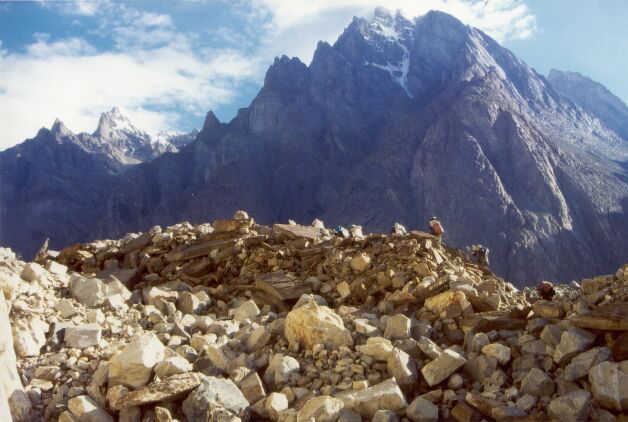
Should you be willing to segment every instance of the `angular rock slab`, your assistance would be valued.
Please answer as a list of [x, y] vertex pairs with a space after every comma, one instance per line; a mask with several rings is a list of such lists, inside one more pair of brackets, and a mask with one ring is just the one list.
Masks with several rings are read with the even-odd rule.
[[122, 384], [131, 388], [137, 388], [146, 384], [150, 379], [154, 366], [165, 358], [165, 348], [161, 342], [153, 332], [148, 332], [143, 334], [135, 336], [120, 353], [114, 355], [110, 361], [109, 374], [109, 381], [110, 385]]
[[200, 385], [192, 392], [189, 395], [182, 405], [182, 410], [187, 418], [188, 422], [206, 422], [214, 419], [209, 418], [218, 414], [224, 417], [235, 416], [247, 421], [249, 416], [249, 403], [233, 381], [221, 378], [202, 376]]
[[435, 359], [426, 365], [420, 371], [430, 387], [437, 385], [446, 379], [464, 365], [468, 361], [464, 357], [452, 350], [446, 349]]
[[591, 391], [595, 400], [604, 408], [615, 411], [624, 411], [628, 410], [628, 361], [625, 361], [621, 364], [606, 361], [594, 366], [589, 372], [589, 382], [591, 385]]
[[589, 412], [589, 406], [591, 395], [592, 394], [585, 390], [576, 390], [552, 400], [549, 404], [548, 409], [548, 415], [553, 421], [568, 422], [578, 422], [588, 420]]
[[338, 399], [327, 396], [321, 396], [308, 400], [305, 404], [299, 411], [297, 414], [297, 422], [306, 422], [311, 420], [311, 418], [318, 422], [335, 422], [338, 418], [342, 409], [344, 408], [344, 403]]
[[332, 310], [325, 306], [319, 306], [315, 302], [311, 302], [306, 305], [288, 313], [285, 322], [285, 336], [290, 343], [297, 343], [309, 348], [317, 344], [330, 344], [337, 347], [342, 346], [353, 346], [353, 340], [350, 333], [345, 327], [341, 318]]
[[407, 403], [402, 391], [394, 378], [391, 378], [383, 382], [364, 390], [337, 397], [342, 400], [347, 408], [355, 410], [365, 417], [372, 419], [377, 410], [387, 410], [398, 411], [407, 407]]
[[197, 373], [186, 373], [174, 375], [159, 382], [150, 384], [134, 391], [132, 391], [118, 401], [116, 407], [123, 408], [137, 406], [142, 406], [163, 401], [171, 401], [181, 397], [181, 396], [199, 386], [201, 382], [201, 375]]

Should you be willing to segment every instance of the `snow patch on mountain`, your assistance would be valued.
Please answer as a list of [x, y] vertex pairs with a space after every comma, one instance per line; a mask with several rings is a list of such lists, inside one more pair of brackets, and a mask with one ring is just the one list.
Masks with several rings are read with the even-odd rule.
[[156, 136], [152, 136], [145, 131], [136, 127], [126, 115], [117, 107], [113, 107], [110, 111], [103, 113], [100, 117], [97, 129], [91, 134], [85, 133], [73, 134], [58, 118], [53, 125], [51, 131], [59, 141], [75, 143], [87, 152], [103, 156], [117, 164], [127, 166], [149, 161], [166, 152], [176, 152], [185, 145], [194, 140], [198, 133], [197, 129], [189, 133], [171, 131], [167, 132], [159, 132]]

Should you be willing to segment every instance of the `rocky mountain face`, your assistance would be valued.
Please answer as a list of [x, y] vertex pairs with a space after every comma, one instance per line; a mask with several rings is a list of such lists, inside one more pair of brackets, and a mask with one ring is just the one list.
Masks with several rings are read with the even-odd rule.
[[96, 131], [92, 134], [71, 132], [58, 118], [50, 129], [42, 128], [35, 137], [0, 153], [0, 242], [14, 247], [27, 255], [32, 255], [47, 237], [52, 237], [55, 242], [66, 242], [88, 238], [94, 230], [93, 224], [104, 216], [103, 204], [108, 193], [121, 177], [134, 165], [154, 158], [165, 152], [174, 152], [194, 139], [198, 132], [184, 133], [161, 133], [155, 138], [136, 128], [116, 107], [110, 111], [102, 114]]
[[518, 289], [427, 233], [396, 226], [394, 233], [337, 235], [318, 219], [311, 225], [275, 224], [271, 227], [258, 224], [241, 210], [233, 218], [195, 225], [184, 222], [110, 240], [73, 245], [55, 253], [43, 251], [33, 263], [17, 260], [10, 249], [0, 248], [0, 374], [0, 413], [5, 421], [92, 421], [273, 421], [374, 421], [621, 421], [628, 408], [628, 263], [611, 274], [544, 289]]
[[[62, 135], [68, 138], [88, 152], [95, 154], [102, 155], [105, 159], [125, 165], [136, 164], [149, 161], [166, 152], [176, 152], [180, 148], [193, 140], [198, 133], [197, 129], [189, 133], [171, 132], [160, 132], [154, 137], [134, 126], [128, 118], [115, 106], [109, 111], [101, 115], [96, 131], [92, 134], [83, 133], [75, 135], [65, 129]], [[53, 133], [57, 124], [61, 124], [58, 120], [53, 127]]]
[[[179, 151], [133, 167], [104, 192], [89, 227], [94, 236], [112, 236], [185, 219], [194, 222], [231, 215], [235, 209], [248, 209], [260, 223], [285, 220], [310, 221], [319, 216], [332, 224], [360, 224], [367, 230], [387, 231], [396, 220], [412, 228], [424, 228], [433, 214], [445, 225], [445, 241], [460, 248], [478, 242], [490, 248], [493, 266], [499, 274], [522, 285], [544, 278], [565, 280], [609, 271], [621, 264], [628, 246], [626, 208], [628, 204], [628, 151], [625, 140], [602, 120], [561, 95], [540, 75], [484, 33], [440, 12], [431, 12], [413, 21], [377, 9], [373, 20], [355, 18], [333, 45], [320, 42], [309, 67], [295, 58], [277, 58], [267, 73], [259, 95], [228, 124], [220, 123], [210, 111], [196, 140]], [[48, 225], [54, 246], [85, 238], [58, 238]], [[31, 245], [13, 241], [18, 249]]]
[[628, 140], [628, 106], [619, 98], [613, 94], [604, 86], [577, 72], [563, 72], [552, 68], [547, 78], [552, 87], [559, 93], [587, 112], [598, 118], [601, 121], [609, 128], [613, 130], [625, 140]]

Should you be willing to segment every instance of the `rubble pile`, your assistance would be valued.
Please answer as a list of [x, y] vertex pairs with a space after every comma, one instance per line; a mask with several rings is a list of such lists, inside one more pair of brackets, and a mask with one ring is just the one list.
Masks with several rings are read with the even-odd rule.
[[0, 302], [1, 341], [14, 345], [0, 350], [3, 375], [0, 401], [8, 405], [15, 421], [56, 420], [65, 422], [152, 421], [232, 421], [261, 420], [297, 422], [522, 420], [607, 421], [627, 420], [628, 408], [628, 264], [614, 274], [557, 287], [553, 300], [541, 300], [534, 289], [519, 290], [429, 234], [396, 226], [392, 234], [362, 234], [358, 226], [337, 235], [317, 220], [307, 227], [293, 223], [262, 227], [241, 210], [232, 219], [194, 226], [184, 223], [110, 240], [71, 246], [59, 252], [42, 250], [34, 263], [21, 262], [8, 250], [0, 248], [0, 281], [7, 304]]

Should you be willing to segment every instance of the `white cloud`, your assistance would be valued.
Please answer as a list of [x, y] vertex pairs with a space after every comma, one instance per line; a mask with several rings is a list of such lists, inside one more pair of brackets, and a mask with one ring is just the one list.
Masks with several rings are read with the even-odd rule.
[[2, 129], [1, 150], [34, 135], [41, 125], [51, 125], [57, 116], [72, 130], [92, 132], [96, 126], [99, 114], [115, 105], [127, 111], [136, 125], [152, 132], [175, 129], [178, 117], [177, 107], [201, 115], [210, 109], [229, 102], [235, 94], [237, 85], [243, 80], [254, 77], [251, 61], [233, 50], [209, 50], [198, 53], [188, 44], [180, 40], [161, 47], [129, 52], [97, 52], [83, 40], [72, 38], [50, 42], [41, 39], [28, 47], [26, 52], [21, 54], [3, 52], [0, 58], [0, 125]]
[[[54, 40], [49, 34], [34, 34], [34, 42], [18, 53], [0, 49], [0, 150], [33, 136], [41, 125], [49, 125], [59, 116], [72, 131], [94, 131], [100, 113], [115, 105], [127, 111], [137, 126], [152, 132], [175, 129], [187, 114], [203, 115], [207, 110], [231, 103], [244, 82], [259, 82], [273, 57], [284, 54], [298, 57], [308, 64], [319, 40], [333, 43], [354, 16], [369, 17], [382, 0], [254, 0], [231, 3], [233, 13], [249, 23], [242, 28], [213, 28], [213, 49], [201, 44], [194, 34], [187, 34], [178, 29], [169, 15], [138, 10], [126, 4], [104, 0], [44, 2], [42, 7], [55, 7], [63, 13], [77, 16], [80, 25], [90, 21], [88, 34], [113, 43], [109, 51], [99, 50], [80, 36]], [[384, 4], [391, 10], [400, 10], [407, 18], [421, 15], [431, 9], [439, 9], [452, 14], [464, 22], [480, 28], [499, 41], [528, 37], [535, 31], [535, 18], [521, 0], [388, 0]]]
[[321, 0], [317, 1], [301, 0], [253, 0], [249, 14], [252, 21], [265, 18], [267, 22], [265, 26], [267, 39], [263, 51], [277, 55], [284, 54], [298, 57], [307, 63], [310, 61], [318, 40], [333, 43], [354, 16], [370, 17], [376, 7], [383, 4], [392, 11], [399, 10], [404, 16], [411, 18], [422, 15], [430, 10], [435, 9], [450, 13], [465, 23], [480, 28], [501, 43], [506, 40], [529, 37], [536, 30], [536, 20], [522, 0], [433, 0], [388, 0], [384, 2], [380, 0]]

